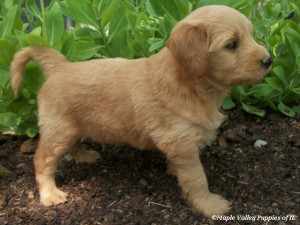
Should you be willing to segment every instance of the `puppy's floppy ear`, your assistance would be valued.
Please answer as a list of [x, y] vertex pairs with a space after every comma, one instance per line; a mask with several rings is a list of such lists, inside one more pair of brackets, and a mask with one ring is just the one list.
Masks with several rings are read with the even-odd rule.
[[175, 58], [177, 62], [184, 71], [194, 76], [199, 79], [208, 74], [210, 70], [208, 43], [206, 28], [204, 25], [199, 24], [195, 25], [187, 24], [178, 24], [173, 30], [169, 39], [166, 43], [166, 45], [171, 52]]

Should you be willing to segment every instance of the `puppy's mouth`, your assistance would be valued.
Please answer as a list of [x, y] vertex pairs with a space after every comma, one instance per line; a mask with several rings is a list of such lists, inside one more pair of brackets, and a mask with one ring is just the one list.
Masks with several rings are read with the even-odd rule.
[[265, 76], [271, 72], [272, 68], [271, 64], [268, 68], [261, 67], [261, 68], [258, 73], [259, 74], [258, 77], [258, 82], [262, 80]]
[[254, 76], [247, 80], [248, 79], [244, 80], [247, 81], [243, 84], [248, 85], [246, 84], [251, 85], [252, 85], [257, 83], [264, 79], [264, 77], [269, 73], [265, 70], [261, 70], [257, 73], [258, 74]]
[[233, 75], [232, 75], [231, 79], [227, 80], [229, 81], [228, 85], [232, 86], [243, 85], [251, 85], [255, 84], [259, 82], [271, 71], [271, 67], [267, 69], [267, 70], [261, 67], [257, 70], [253, 71], [242, 72], [238, 72]]

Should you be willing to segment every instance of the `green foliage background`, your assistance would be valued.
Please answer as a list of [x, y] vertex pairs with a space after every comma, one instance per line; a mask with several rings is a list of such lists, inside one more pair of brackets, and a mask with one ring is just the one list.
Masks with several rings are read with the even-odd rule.
[[[239, 0], [134, 0], [68, 0], [64, 1], [52, 0], [49, 5], [44, 5], [44, 1], [25, 0], [0, 0], [0, 132], [12, 130], [17, 134], [25, 134], [32, 138], [38, 133], [36, 96], [44, 81], [41, 69], [33, 62], [28, 63], [23, 83], [18, 97], [14, 98], [10, 82], [9, 66], [13, 58], [14, 53], [27, 46], [34, 45], [40, 45], [49, 46], [63, 53], [69, 61], [81, 61], [94, 58], [121, 57], [130, 59], [146, 57], [159, 51], [163, 46], [176, 22], [182, 19], [193, 10], [199, 7], [210, 4], [218, 4], [227, 5], [238, 10], [252, 20], [256, 30], [256, 40], [268, 48], [273, 58], [273, 70], [261, 83], [251, 86], [240, 86], [233, 89], [230, 96], [223, 103], [223, 109], [230, 109], [240, 104], [245, 111], [260, 116], [265, 114], [264, 108], [268, 107], [279, 111], [288, 116], [293, 116], [300, 111], [300, 30], [299, 26], [300, 16], [300, 0]], [[74, 27], [67, 26], [67, 21], [74, 21]]]

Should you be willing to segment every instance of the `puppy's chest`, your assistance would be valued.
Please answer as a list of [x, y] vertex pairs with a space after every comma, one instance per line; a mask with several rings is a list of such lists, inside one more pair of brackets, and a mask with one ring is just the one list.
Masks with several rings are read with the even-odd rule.
[[212, 130], [216, 130], [221, 124], [224, 121], [225, 117], [218, 109], [213, 109], [207, 110], [207, 108], [203, 107], [202, 106], [200, 110], [194, 110], [194, 112], [188, 111], [182, 111], [180, 114], [185, 121], [191, 125], [189, 126], [201, 127], [208, 130], [208, 131]]
[[218, 112], [212, 117], [204, 117], [199, 116], [198, 121], [195, 117], [194, 121], [189, 123], [190, 128], [188, 129], [191, 133], [190, 136], [197, 142], [198, 146], [202, 148], [203, 147], [207, 145], [209, 145], [215, 140], [219, 126], [221, 125], [224, 120], [224, 115]]
[[198, 118], [194, 115], [193, 119], [192, 117], [179, 116], [178, 114], [169, 115], [168, 117], [161, 117], [157, 119], [154, 133], [159, 140], [163, 140], [165, 142], [179, 142], [186, 143], [186, 145], [192, 145], [196, 144], [200, 147], [204, 147], [204, 146], [209, 144], [215, 139], [217, 132], [218, 127], [219, 127], [223, 120], [223, 115], [219, 112], [212, 120], [209, 118], [204, 118], [203, 116]]

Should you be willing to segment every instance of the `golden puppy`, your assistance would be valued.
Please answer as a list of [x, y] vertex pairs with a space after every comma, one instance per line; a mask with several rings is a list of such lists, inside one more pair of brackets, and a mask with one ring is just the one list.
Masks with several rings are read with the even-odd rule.
[[129, 60], [119, 58], [111, 59], [98, 59], [85, 62], [70, 63], [58, 52], [46, 47], [28, 47], [16, 54], [11, 66], [12, 86], [16, 96], [21, 83], [25, 65], [31, 59], [35, 60], [43, 69], [46, 80], [38, 96], [40, 136], [39, 146], [34, 159], [36, 178], [39, 187], [41, 203], [46, 206], [56, 205], [67, 201], [67, 195], [56, 187], [54, 173], [59, 159], [68, 152], [72, 155], [77, 162], [94, 162], [99, 156], [97, 152], [84, 149], [78, 140], [82, 137], [88, 137], [103, 143], [132, 146], [141, 149], [158, 149], [166, 154], [169, 172], [177, 176], [184, 196], [194, 210], [207, 216], [227, 213], [230, 203], [218, 195], [210, 193], [205, 174], [199, 158], [199, 150], [214, 140], [217, 129], [224, 117], [219, 111], [222, 100], [234, 85], [251, 84], [261, 80], [271, 67], [271, 59], [266, 49], [255, 42], [253, 38], [253, 27], [247, 18], [235, 10], [224, 6], [206, 6], [196, 10], [177, 24], [164, 48], [158, 53], [148, 58]]

